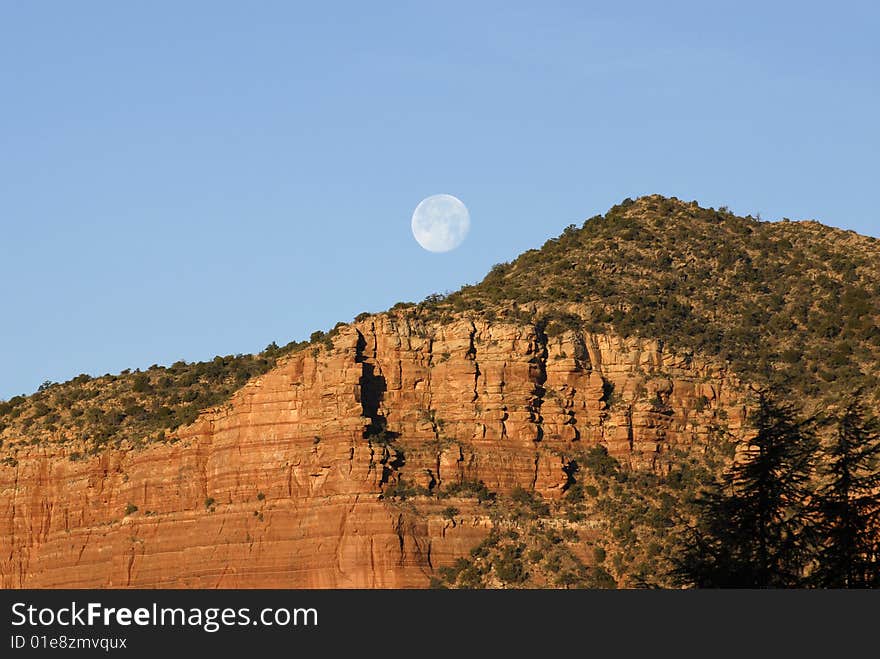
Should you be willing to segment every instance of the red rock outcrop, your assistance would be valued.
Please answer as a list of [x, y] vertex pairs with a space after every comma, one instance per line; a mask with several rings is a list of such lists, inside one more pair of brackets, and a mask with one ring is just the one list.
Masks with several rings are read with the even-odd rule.
[[[740, 384], [722, 368], [664, 351], [663, 343], [568, 331], [550, 338], [534, 326], [459, 319], [444, 324], [382, 314], [344, 328], [335, 338], [333, 349], [309, 349], [283, 359], [274, 370], [246, 384], [224, 407], [206, 411], [197, 422], [146, 448], [109, 450], [93, 458], [70, 460], [76, 446], [16, 446], [14, 459], [0, 465], [0, 586], [5, 587], [426, 587], [434, 570], [464, 554], [488, 532], [492, 524], [472, 499], [421, 498], [418, 510], [382, 495], [405, 482], [434, 492], [456, 483], [482, 481], [488, 489], [503, 492], [517, 486], [536, 489], [547, 497], [559, 496], [567, 483], [568, 455], [579, 447], [603, 442], [613, 455], [638, 467], [661, 468], [658, 460], [671, 445], [703, 441], [720, 418], [736, 433], [745, 415], [737, 393]], [[452, 520], [440, 512], [452, 502], [459, 512]]]

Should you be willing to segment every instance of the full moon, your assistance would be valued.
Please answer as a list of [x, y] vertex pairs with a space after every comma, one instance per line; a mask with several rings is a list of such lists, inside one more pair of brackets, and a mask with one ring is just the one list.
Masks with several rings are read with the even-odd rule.
[[412, 232], [417, 242], [425, 249], [432, 252], [447, 252], [456, 248], [463, 242], [470, 229], [470, 215], [464, 203], [454, 196], [446, 194], [437, 194], [426, 198], [420, 202], [413, 213], [411, 222]]

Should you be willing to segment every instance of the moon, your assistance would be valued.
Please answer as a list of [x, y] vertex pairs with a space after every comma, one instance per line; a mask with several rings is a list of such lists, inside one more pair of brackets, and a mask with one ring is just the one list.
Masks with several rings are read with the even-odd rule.
[[467, 208], [461, 200], [449, 194], [438, 194], [427, 197], [420, 202], [412, 215], [411, 228], [416, 241], [426, 250], [437, 253], [448, 252], [458, 247], [465, 240], [470, 228], [470, 216]]

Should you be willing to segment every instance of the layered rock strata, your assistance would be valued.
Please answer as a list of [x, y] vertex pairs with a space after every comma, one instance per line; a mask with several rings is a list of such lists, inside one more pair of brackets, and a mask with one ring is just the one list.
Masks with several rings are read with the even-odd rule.
[[474, 498], [419, 496], [416, 507], [387, 495], [405, 484], [431, 496], [460, 483], [482, 483], [490, 490], [504, 493], [519, 485], [553, 498], [564, 492], [578, 450], [602, 443], [617, 458], [638, 468], [663, 469], [663, 455], [677, 445], [705, 442], [720, 424], [736, 434], [744, 421], [739, 382], [721, 367], [667, 351], [661, 342], [569, 331], [550, 337], [540, 326], [459, 319], [444, 323], [420, 321], [383, 313], [346, 327], [335, 337], [333, 348], [311, 348], [283, 359], [275, 369], [243, 386], [224, 407], [205, 411], [196, 422], [145, 448], [112, 450], [77, 461], [78, 446], [16, 446], [0, 466], [0, 587], [19, 587], [340, 587], [381, 588], [426, 586], [435, 570], [464, 554], [488, 532], [492, 523]]

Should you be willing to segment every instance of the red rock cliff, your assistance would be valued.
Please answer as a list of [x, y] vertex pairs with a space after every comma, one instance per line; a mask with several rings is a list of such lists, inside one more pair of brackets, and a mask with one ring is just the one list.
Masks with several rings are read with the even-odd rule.
[[661, 342], [570, 332], [549, 338], [534, 327], [460, 319], [447, 324], [414, 322], [391, 315], [378, 315], [342, 329], [331, 350], [307, 350], [284, 359], [274, 370], [246, 384], [224, 407], [206, 411], [195, 424], [180, 430], [166, 442], [72, 462], [73, 446], [32, 446], [17, 450], [15, 466], [0, 465], [0, 586], [5, 587], [426, 587], [433, 570], [464, 554], [486, 534], [492, 523], [470, 499], [455, 499], [459, 517], [451, 521], [439, 513], [449, 503], [423, 496], [418, 513], [381, 495], [402, 479], [431, 491], [461, 481], [483, 481], [490, 490], [505, 492], [518, 485], [558, 497], [567, 482], [566, 450], [602, 442], [615, 457], [650, 469], [671, 445], [702, 441], [719, 416], [736, 432], [743, 419], [736, 380], [720, 368], [665, 351]]

